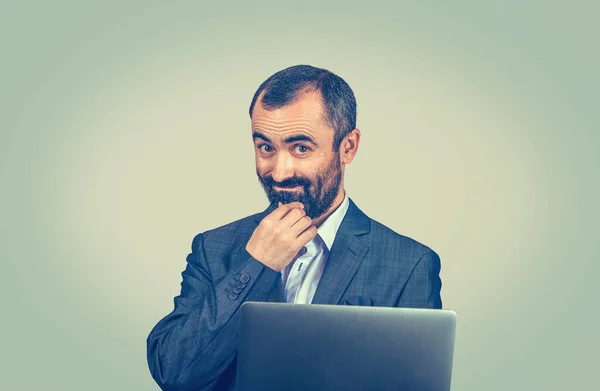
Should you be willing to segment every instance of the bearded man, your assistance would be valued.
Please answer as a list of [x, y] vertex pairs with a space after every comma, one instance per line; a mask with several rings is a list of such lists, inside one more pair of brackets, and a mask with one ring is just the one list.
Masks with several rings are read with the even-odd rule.
[[358, 150], [361, 133], [356, 127], [356, 102], [352, 90], [343, 79], [327, 70], [305, 65], [298, 65], [277, 72], [260, 85], [253, 98], [249, 109], [258, 177], [271, 205], [262, 212], [197, 235], [193, 240], [179, 295], [174, 299], [175, 309], [154, 327], [147, 340], [149, 368], [156, 382], [165, 390], [235, 390], [239, 308], [245, 301], [285, 302], [307, 304], [337, 304], [424, 308], [441, 308], [440, 258], [430, 248], [395, 232], [364, 214], [348, 196], [343, 186], [345, 166], [351, 163]]

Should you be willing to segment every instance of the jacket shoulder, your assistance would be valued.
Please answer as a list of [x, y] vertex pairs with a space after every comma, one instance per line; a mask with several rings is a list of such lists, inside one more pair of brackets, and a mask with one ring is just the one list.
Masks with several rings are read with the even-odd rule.
[[234, 221], [215, 228], [210, 229], [199, 233], [194, 237], [192, 244], [192, 249], [197, 249], [202, 240], [205, 249], [208, 249], [217, 243], [217, 247], [221, 249], [228, 246], [225, 244], [233, 244], [244, 238], [247, 240], [256, 227], [256, 221], [265, 212], [259, 212], [252, 215], [238, 219]]
[[263, 213], [261, 212], [248, 216], [215, 228], [206, 231], [201, 234], [207, 237], [214, 236], [229, 235], [238, 231], [244, 228], [255, 225], [255, 220]]

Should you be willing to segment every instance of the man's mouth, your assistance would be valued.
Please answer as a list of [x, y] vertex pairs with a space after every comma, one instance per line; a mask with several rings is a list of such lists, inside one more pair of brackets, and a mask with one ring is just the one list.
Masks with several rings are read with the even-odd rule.
[[289, 188], [274, 186], [273, 188], [278, 191], [290, 191], [301, 190], [302, 188], [301, 186], [297, 186], [295, 187]]

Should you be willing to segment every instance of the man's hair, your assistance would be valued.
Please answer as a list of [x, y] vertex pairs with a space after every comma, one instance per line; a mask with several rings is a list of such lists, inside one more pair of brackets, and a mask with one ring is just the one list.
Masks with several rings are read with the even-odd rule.
[[333, 150], [338, 151], [342, 141], [356, 126], [356, 102], [354, 94], [350, 87], [342, 78], [327, 70], [307, 65], [296, 65], [282, 70], [272, 75], [259, 86], [252, 100], [249, 111], [251, 119], [253, 110], [260, 93], [265, 92], [261, 99], [261, 106], [266, 110], [274, 110], [294, 103], [299, 97], [302, 92], [320, 91], [325, 112], [325, 120], [334, 131]]

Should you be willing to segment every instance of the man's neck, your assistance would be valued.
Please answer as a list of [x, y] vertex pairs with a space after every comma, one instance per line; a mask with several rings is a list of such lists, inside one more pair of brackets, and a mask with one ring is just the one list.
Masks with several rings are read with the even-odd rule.
[[324, 221], [333, 213], [337, 210], [337, 209], [342, 203], [345, 197], [345, 192], [343, 188], [342, 188], [332, 205], [323, 215], [314, 220], [313, 221], [312, 225], [313, 225], [318, 228], [319, 228]]

